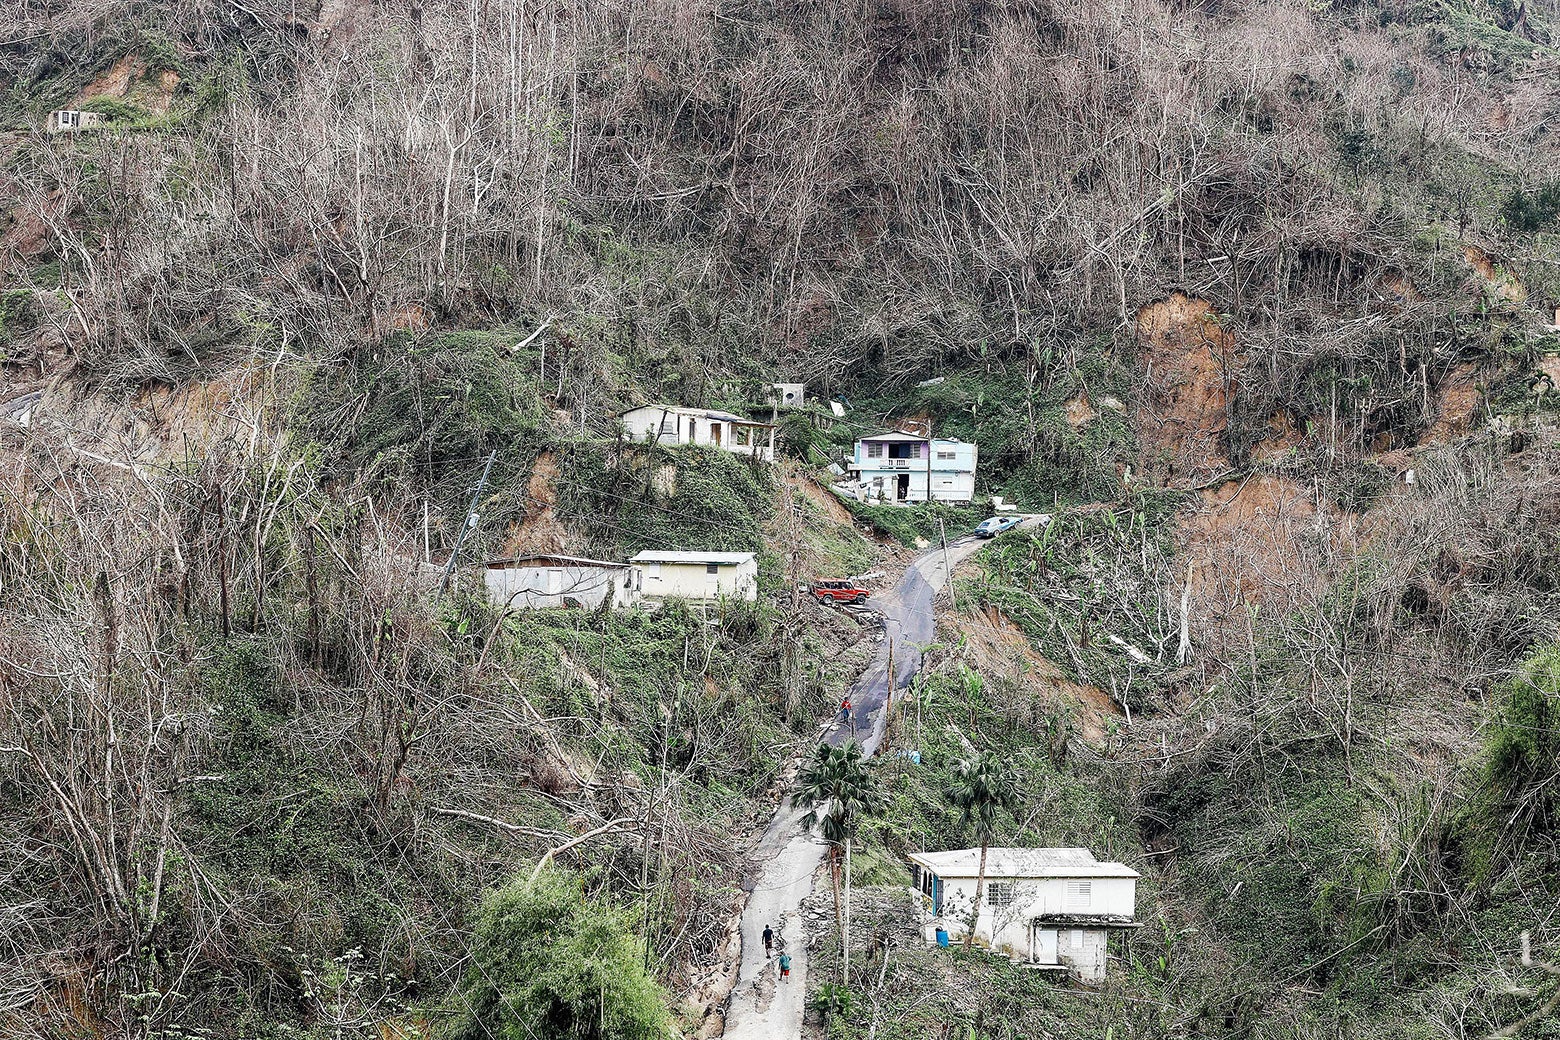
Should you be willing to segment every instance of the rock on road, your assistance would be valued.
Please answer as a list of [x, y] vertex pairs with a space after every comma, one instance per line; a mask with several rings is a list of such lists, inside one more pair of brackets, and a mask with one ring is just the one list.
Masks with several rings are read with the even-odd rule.
[[[741, 918], [741, 960], [737, 981], [729, 999], [723, 1036], [731, 1040], [764, 1040], [801, 1036], [809, 956], [808, 940], [800, 906], [810, 893], [826, 851], [823, 842], [800, 824], [807, 807], [793, 805], [789, 797], [783, 801], [751, 854], [758, 872]], [[823, 741], [837, 746], [859, 738], [867, 755], [875, 753], [884, 733], [891, 690], [905, 687], [920, 665], [922, 650], [935, 637], [935, 595], [948, 581], [949, 571], [987, 543], [968, 535], [918, 556], [892, 591], [874, 599], [873, 606], [884, 616], [886, 633], [867, 669], [849, 690], [858, 724], [854, 730], [837, 722], [824, 731]], [[777, 932], [775, 960], [766, 959], [761, 936], [766, 924]], [[777, 960], [782, 949], [792, 957], [791, 979], [780, 983]], [[896, 679], [891, 688], [887, 674], [891, 655]], [[1031, 516], [1021, 526], [1030, 527], [1040, 518]]]

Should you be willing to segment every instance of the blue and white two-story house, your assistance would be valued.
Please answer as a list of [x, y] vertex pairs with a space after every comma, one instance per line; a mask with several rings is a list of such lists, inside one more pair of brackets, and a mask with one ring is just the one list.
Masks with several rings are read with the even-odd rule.
[[863, 497], [870, 501], [967, 503], [973, 499], [978, 450], [976, 445], [953, 439], [930, 438], [916, 434], [895, 431], [861, 438], [855, 443], [853, 459], [847, 467], [859, 484]]

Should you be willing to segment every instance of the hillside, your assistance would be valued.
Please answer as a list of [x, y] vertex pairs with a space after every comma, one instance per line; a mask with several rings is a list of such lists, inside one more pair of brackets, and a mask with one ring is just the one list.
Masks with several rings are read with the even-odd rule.
[[[55, 1038], [719, 1036], [743, 950], [737, 920], [764, 867], [750, 858], [840, 702], [895, 634], [877, 614], [814, 603], [807, 581], [868, 573], [881, 600], [915, 561], [988, 515], [992, 495], [1047, 517], [971, 553], [936, 600], [920, 674], [882, 718], [887, 751], [863, 766], [883, 794], [853, 838], [859, 919], [846, 980], [827, 870], [814, 883], [808, 920], [807, 1035], [838, 1037], [1560, 1037], [1560, 178], [1560, 6], [1553, 0], [1219, 0], [541, 3], [536, 0], [10, 0], [0, 25], [0, 1035]], [[994, 820], [994, 845], [1086, 848], [1138, 871], [1137, 920], [1097, 989], [915, 938], [906, 854], [979, 843], [952, 793], [983, 752], [1012, 772], [1014, 799]], [[755, 553], [757, 597], [703, 608], [508, 610], [485, 594], [481, 561], [547, 552], [619, 562], [647, 549]], [[979, 446], [972, 505], [859, 505], [827, 490], [860, 436], [899, 427]], [[774, 465], [703, 444], [636, 443], [616, 417], [643, 402], [721, 409], [777, 424]], [[95, 113], [100, 129], [47, 133], [58, 109]], [[774, 381], [806, 383], [806, 408], [768, 404]]]

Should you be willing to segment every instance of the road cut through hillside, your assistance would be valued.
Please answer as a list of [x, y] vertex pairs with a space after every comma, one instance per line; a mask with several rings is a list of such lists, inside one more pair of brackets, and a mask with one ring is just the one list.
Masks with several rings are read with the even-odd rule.
[[[740, 922], [741, 956], [738, 978], [728, 1001], [723, 1036], [731, 1040], [769, 1040], [801, 1036], [810, 952], [801, 903], [810, 895], [827, 849], [821, 839], [801, 822], [808, 808], [785, 797], [750, 855], [756, 873]], [[885, 622], [885, 635], [869, 665], [849, 691], [856, 715], [855, 728], [836, 722], [823, 730], [822, 741], [835, 746], [859, 739], [867, 756], [874, 754], [885, 732], [892, 693], [906, 686], [920, 666], [923, 650], [935, 636], [935, 598], [949, 579], [952, 570], [988, 543], [969, 535], [919, 555], [894, 588], [871, 602]], [[778, 937], [774, 959], [766, 958], [761, 935], [766, 926], [772, 926]], [[781, 951], [791, 956], [791, 979], [781, 982], [777, 962]], [[1032, 527], [1041, 518], [1031, 517], [1021, 526]], [[895, 681], [888, 677], [891, 661]]]

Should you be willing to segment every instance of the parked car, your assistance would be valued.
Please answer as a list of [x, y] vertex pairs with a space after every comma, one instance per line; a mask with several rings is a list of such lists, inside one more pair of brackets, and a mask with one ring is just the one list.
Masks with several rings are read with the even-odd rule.
[[974, 536], [981, 538], [992, 538], [1019, 525], [1025, 518], [1021, 516], [995, 516], [982, 521], [974, 530]]
[[843, 603], [862, 603], [866, 601], [870, 592], [854, 581], [848, 580], [825, 580], [816, 582], [811, 587], [811, 592], [821, 605], [828, 602]]

